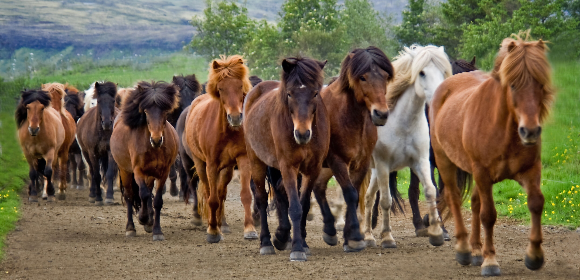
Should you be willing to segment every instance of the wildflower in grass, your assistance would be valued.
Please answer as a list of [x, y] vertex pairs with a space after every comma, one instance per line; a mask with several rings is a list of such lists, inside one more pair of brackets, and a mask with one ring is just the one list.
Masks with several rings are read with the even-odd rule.
[[546, 217], [549, 215], [545, 214], [545, 218]]
[[527, 205], [527, 201], [523, 203], [525, 204], [523, 205]]
[[549, 220], [552, 220], [552, 218], [549, 218]]
[[552, 211], [552, 214], [555, 214], [555, 211]]

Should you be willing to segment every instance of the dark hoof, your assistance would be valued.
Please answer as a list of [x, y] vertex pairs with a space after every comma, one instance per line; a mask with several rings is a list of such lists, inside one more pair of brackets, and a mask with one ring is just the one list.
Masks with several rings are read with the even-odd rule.
[[307, 256], [305, 252], [294, 251], [296, 252], [290, 252], [290, 261], [301, 261], [299, 262], [305, 261], [307, 260]]
[[543, 266], [544, 262], [544, 258], [542, 257], [538, 259], [534, 260], [527, 256], [525, 258], [525, 264], [528, 269], [533, 270], [537, 270], [541, 268]]
[[260, 254], [263, 255], [274, 255], [275, 253], [274, 247], [272, 246], [265, 246], [260, 248]]
[[258, 235], [257, 232], [253, 231], [249, 232], [244, 233], [244, 239], [251, 240], [253, 240], [258, 239]]
[[47, 202], [55, 202], [55, 196], [48, 196], [47, 198]]
[[280, 251], [287, 250], [289, 246], [291, 250], [291, 242], [289, 241], [285, 242], [279, 241], [275, 235], [273, 238], [273, 244], [276, 249]]
[[376, 240], [372, 239], [368, 239], [370, 240], [365, 240], [366, 246], [366, 247], [370, 247], [372, 248], [376, 247]]
[[41, 199], [46, 201], [47, 199], [47, 197], [41, 197], [43, 198]]
[[95, 203], [96, 200], [95, 197], [89, 197], [88, 201], [91, 203]]
[[416, 237], [427, 237], [429, 236], [428, 231], [428, 229], [426, 228], [422, 228], [424, 229], [420, 229], [415, 231], [416, 235]]
[[194, 216], [192, 220], [192, 224], [194, 224], [196, 226], [202, 226], [203, 223], [201, 218], [199, 217]]
[[310, 221], [314, 220], [314, 214], [311, 212], [310, 211], [307, 215], [306, 219], [308, 220], [306, 221]]
[[231, 232], [229, 225], [222, 225], [221, 230], [222, 233], [226, 234], [230, 234]]
[[154, 234], [153, 237], [153, 241], [164, 241], [165, 239], [163, 234]]
[[366, 247], [366, 243], [363, 241], [357, 241], [349, 240], [346, 245], [345, 243], [343, 247], [344, 252], [357, 252], [361, 251]]
[[178, 196], [179, 192], [176, 187], [174, 190], [174, 188], [170, 188], [170, 195], [173, 197]]
[[95, 206], [103, 206], [104, 204], [102, 200], [100, 201], [95, 201]]
[[440, 246], [444, 244], [444, 239], [443, 235], [440, 235], [436, 236], [429, 236], [429, 243], [434, 246]]
[[29, 196], [28, 201], [31, 202], [38, 202], [38, 197], [36, 196]]
[[456, 260], [460, 265], [464, 265], [465, 266], [470, 265], [471, 261], [471, 253], [467, 252], [468, 253], [456, 253]]
[[136, 237], [136, 231], [134, 230], [128, 230], [130, 231], [126, 231], [126, 237]]
[[483, 256], [479, 255], [475, 255], [477, 256], [472, 256], [471, 261], [471, 265], [474, 266], [481, 266], [483, 262]]
[[492, 265], [494, 266], [488, 266], [482, 267], [481, 271], [481, 275], [484, 276], [501, 276], [500, 267], [498, 266]]
[[104, 202], [106, 205], [113, 205], [114, 203], [114, 199], [112, 198], [106, 198]]
[[331, 246], [336, 246], [338, 243], [338, 239], [336, 235], [332, 236], [329, 235], [323, 232], [323, 236], [322, 236], [325, 243]]
[[393, 240], [384, 240], [386, 241], [382, 241], [381, 244], [382, 248], [391, 248], [396, 249], [397, 247], [397, 245], [395, 241]]
[[222, 240], [222, 236], [219, 234], [214, 235], [210, 234], [207, 234], [206, 239], [207, 242], [210, 243], [217, 243]]
[[429, 219], [429, 214], [425, 214], [427, 215], [424, 215], [423, 220], [423, 224], [426, 228], [429, 227], [430, 224]]
[[151, 233], [153, 230], [153, 226], [151, 225], [146, 224], [142, 226], [144, 227], [144, 229], [147, 233]]
[[445, 241], [451, 241], [451, 239], [448, 233], [449, 232], [445, 232], [445, 230], [443, 233], [443, 237]]

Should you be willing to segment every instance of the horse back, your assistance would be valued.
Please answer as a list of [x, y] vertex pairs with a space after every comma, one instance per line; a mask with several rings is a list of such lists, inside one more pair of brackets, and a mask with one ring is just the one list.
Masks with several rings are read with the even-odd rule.
[[255, 102], [258, 99], [265, 93], [269, 92], [280, 86], [280, 82], [278, 81], [263, 81], [256, 85], [246, 96], [244, 102], [244, 108], [247, 107], [251, 107]]

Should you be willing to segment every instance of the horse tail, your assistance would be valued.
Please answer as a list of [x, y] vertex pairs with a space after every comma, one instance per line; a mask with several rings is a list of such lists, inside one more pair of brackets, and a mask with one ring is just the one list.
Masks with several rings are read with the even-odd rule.
[[[134, 178], [133, 176], [132, 178], [132, 182], [131, 186], [132, 190], [133, 205], [132, 205], [135, 211], [135, 215], [138, 213], [141, 206], [141, 199], [139, 195], [139, 187]], [[123, 199], [125, 191], [121, 176], [118, 176], [119, 180], [119, 186], [122, 197]], [[125, 205], [125, 200], [121, 199], [123, 205]]]
[[[200, 215], [204, 221], [208, 221], [209, 219], [210, 211], [208, 211], [206, 204], [207, 204], [206, 197], [205, 189], [206, 187], [200, 179], [198, 185], [196, 192], [197, 191], [198, 202], [198, 206], [197, 210]], [[195, 174], [193, 179], [191, 180], [195, 180], [195, 176], [197, 176], [197, 174]]]
[[365, 198], [367, 191], [368, 187], [370, 183], [371, 174], [370, 169], [366, 174], [363, 180], [359, 189], [359, 208], [360, 212], [363, 216], [364, 218], [365, 212]]
[[[280, 170], [268, 166], [267, 168], [266, 177], [268, 185], [268, 203], [267, 212], [269, 215], [270, 211], [275, 210], [279, 206], [278, 199], [276, 199], [275, 194], [276, 191], [273, 190], [273, 188], [279, 188], [282, 184], [282, 176]], [[300, 187], [300, 183], [297, 182], [297, 186]], [[273, 201], [270, 203], [270, 199]]]
[[397, 187], [397, 177], [395, 172], [393, 177], [391, 172], [389, 178], [389, 189], [393, 202], [391, 205], [391, 211], [395, 214], [399, 213], [399, 212], [404, 214], [404, 200], [403, 200], [399, 191]]
[[[473, 181], [473, 175], [459, 168], [457, 168], [456, 175], [456, 180], [457, 186], [461, 194], [461, 204], [463, 204], [469, 197], [472, 191]], [[438, 202], [438, 206], [440, 213], [443, 213], [448, 207], [446, 200], [444, 199], [444, 195], [442, 195], [437, 202]], [[444, 194], [445, 185], [439, 172], [439, 193]], [[451, 216], [450, 210], [444, 215], [443, 221], [447, 221]]]

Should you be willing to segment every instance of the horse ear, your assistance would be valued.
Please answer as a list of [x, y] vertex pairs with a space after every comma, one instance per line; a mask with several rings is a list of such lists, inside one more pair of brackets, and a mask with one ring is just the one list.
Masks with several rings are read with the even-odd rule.
[[474, 54], [474, 56], [470, 63], [471, 65], [475, 66], [476, 62], [476, 57]]
[[444, 46], [439, 46], [439, 48], [437, 48], [443, 52], [445, 52]]
[[321, 61], [317, 61], [322, 71], [323, 68], [324, 69], [325, 64], [326, 66], [327, 60], [324, 61], [320, 62]]
[[244, 64], [244, 62], [242, 58], [241, 57], [238, 61], [239, 64]]
[[215, 59], [212, 63], [212, 67], [214, 70], [218, 70], [216, 69], [220, 68], [220, 65]]
[[284, 71], [284, 72], [289, 73], [296, 67], [296, 61], [295, 59], [287, 58], [282, 61], [282, 67]]
[[509, 53], [510, 51], [510, 53], [516, 48], [516, 44], [515, 41], [511, 41], [507, 47]]
[[348, 55], [351, 60], [354, 56], [355, 55], [354, 52], [350, 52]]
[[537, 44], [538, 47], [543, 50], [546, 50], [546, 46], [543, 40], [541, 39], [540, 38]]

